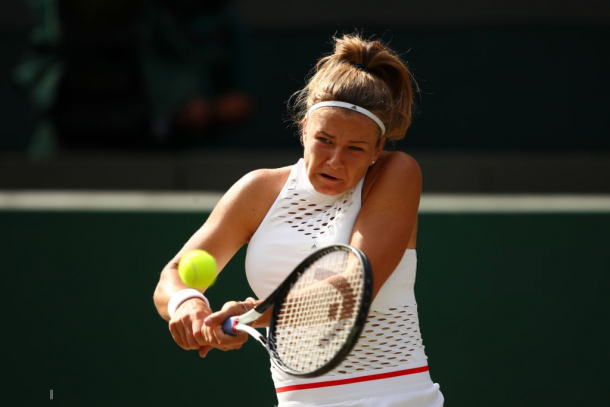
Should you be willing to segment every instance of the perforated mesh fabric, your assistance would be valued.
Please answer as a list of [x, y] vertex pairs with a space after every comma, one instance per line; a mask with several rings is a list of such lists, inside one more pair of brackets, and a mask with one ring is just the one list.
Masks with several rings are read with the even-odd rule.
[[340, 216], [344, 216], [353, 204], [352, 196], [353, 194], [353, 189], [345, 193], [341, 200], [336, 201], [333, 205], [329, 205], [321, 206], [306, 199], [296, 192], [289, 192], [281, 206], [282, 212], [279, 216], [293, 230], [312, 239], [322, 239], [328, 235], [329, 229], [333, 229], [333, 224], [335, 219]]
[[371, 311], [358, 342], [352, 351], [344, 361], [327, 375], [335, 375], [348, 374], [377, 369], [386, 369], [395, 367], [420, 360], [425, 357], [418, 321], [416, 306], [406, 306], [402, 308], [391, 308], [387, 312]]

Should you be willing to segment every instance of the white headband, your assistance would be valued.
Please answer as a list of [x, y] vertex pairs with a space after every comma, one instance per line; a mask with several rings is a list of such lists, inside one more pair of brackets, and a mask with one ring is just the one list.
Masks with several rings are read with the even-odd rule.
[[311, 106], [308, 111], [308, 117], [315, 110], [322, 107], [339, 107], [355, 111], [368, 117], [374, 121], [380, 127], [381, 131], [381, 136], [383, 137], [386, 130], [384, 125], [380, 119], [374, 114], [368, 110], [353, 104], [337, 101], [323, 101], [325, 102], [320, 102]]

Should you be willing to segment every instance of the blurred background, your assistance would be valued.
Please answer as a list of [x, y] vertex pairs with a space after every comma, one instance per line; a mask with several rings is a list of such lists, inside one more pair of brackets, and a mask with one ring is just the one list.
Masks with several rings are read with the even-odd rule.
[[[267, 1], [264, 6], [244, 1], [131, 1], [4, 0], [0, 6], [0, 124], [0, 188], [86, 188], [182, 190], [199, 189], [224, 191], [245, 171], [262, 166], [291, 164], [300, 153], [300, 145], [286, 113], [286, 100], [301, 87], [317, 59], [331, 51], [331, 35], [357, 30], [388, 42], [407, 59], [422, 89], [417, 98], [419, 112], [405, 140], [393, 147], [413, 153], [425, 170], [424, 192], [609, 192], [609, 75], [610, 9], [606, 1], [594, 0], [461, 2], [380, 2], [373, 14], [367, 1], [309, 2], [306, 8], [293, 1]], [[129, 175], [117, 178], [111, 169], [120, 167]]]
[[[4, 368], [13, 377], [0, 383], [12, 405], [39, 405], [49, 399], [63, 405], [163, 405], [203, 401], [217, 405], [272, 406], [275, 400], [264, 351], [249, 343], [239, 352], [211, 354], [204, 362], [175, 346], [151, 303], [160, 269], [203, 222], [220, 195], [248, 170], [294, 164], [302, 153], [296, 130], [287, 119], [286, 102], [303, 85], [316, 60], [331, 51], [331, 36], [356, 31], [388, 42], [409, 64], [419, 82], [418, 113], [405, 139], [389, 148], [408, 152], [420, 162], [424, 176], [424, 196], [420, 213], [418, 301], [433, 379], [439, 382], [450, 406], [577, 406], [602, 404], [610, 356], [606, 318], [610, 263], [610, 4], [604, 0], [387, 1], [325, 1], [63, 0], [4, 0], [0, 1], [0, 252], [6, 315], [3, 339]], [[214, 304], [251, 295], [243, 276], [243, 250], [225, 270], [226, 276], [209, 292]]]

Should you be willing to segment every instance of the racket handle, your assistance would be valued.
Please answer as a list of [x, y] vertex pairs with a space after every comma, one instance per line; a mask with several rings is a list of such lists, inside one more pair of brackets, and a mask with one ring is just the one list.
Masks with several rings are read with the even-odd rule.
[[231, 317], [227, 319], [226, 319], [222, 325], [222, 328], [225, 333], [229, 335], [236, 336], [238, 332], [234, 329], [239, 319], [238, 317]]

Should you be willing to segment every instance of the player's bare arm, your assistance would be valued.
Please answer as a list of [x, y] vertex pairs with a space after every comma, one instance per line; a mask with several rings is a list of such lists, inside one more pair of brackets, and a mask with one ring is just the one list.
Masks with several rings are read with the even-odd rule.
[[180, 279], [177, 272], [179, 260], [186, 252], [196, 249], [205, 250], [215, 258], [219, 273], [232, 257], [250, 238], [256, 230], [279, 192], [289, 173], [284, 169], [269, 170], [265, 169], [251, 172], [234, 184], [221, 199], [203, 225], [185, 244], [182, 248], [163, 270], [154, 295], [155, 304], [160, 315], [168, 321], [167, 305], [172, 294], [182, 289], [188, 288]]
[[224, 350], [238, 349], [248, 337], [244, 335], [218, 341], [219, 333], [214, 333], [215, 327], [207, 327], [203, 322], [206, 317], [212, 313], [212, 309], [201, 298], [192, 298], [185, 301], [179, 306], [172, 318], [168, 314], [167, 305], [172, 295], [178, 291], [188, 287], [180, 280], [177, 269], [180, 258], [188, 251], [196, 249], [205, 250], [216, 259], [218, 270], [222, 270], [231, 258], [249, 239], [256, 230], [278, 193], [277, 184], [281, 190], [282, 176], [287, 172], [280, 170], [259, 170], [248, 174], [241, 179], [225, 194], [202, 227], [193, 235], [163, 270], [154, 297], [158, 312], [165, 319], [169, 321], [169, 329], [176, 343], [185, 350], [198, 349], [203, 358], [212, 347]]
[[363, 189], [362, 208], [354, 227], [350, 244], [363, 250], [370, 259], [374, 275], [373, 298], [399, 263], [404, 253], [407, 248], [415, 248], [415, 233], [417, 222], [417, 213], [421, 194], [422, 178], [420, 169], [416, 161], [407, 154], [400, 152], [384, 152], [380, 157], [378, 162], [370, 169]]

